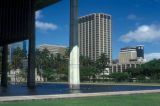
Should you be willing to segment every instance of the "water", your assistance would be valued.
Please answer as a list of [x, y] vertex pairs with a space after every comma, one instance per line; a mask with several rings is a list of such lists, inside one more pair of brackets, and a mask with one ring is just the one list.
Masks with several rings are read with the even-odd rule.
[[4, 88], [0, 87], [0, 96], [17, 96], [34, 95], [43, 95], [60, 94], [64, 94], [77, 93], [89, 93], [102, 92], [106, 92], [123, 91], [127, 91], [144, 90], [151, 90], [160, 89], [160, 86], [143, 86], [127, 85], [82, 85], [80, 86], [80, 90], [75, 90], [73, 91], [69, 89], [69, 85], [67, 84], [38, 84], [34, 89], [30, 89], [25, 85], [9, 85], [8, 88]]

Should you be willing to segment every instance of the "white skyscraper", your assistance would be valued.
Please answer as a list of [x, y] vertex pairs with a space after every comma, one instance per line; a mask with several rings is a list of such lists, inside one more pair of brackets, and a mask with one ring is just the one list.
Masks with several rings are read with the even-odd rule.
[[95, 13], [85, 16], [83, 16], [79, 18], [78, 27], [79, 42], [80, 50], [80, 54], [84, 56], [86, 56], [94, 60], [98, 59], [101, 54], [104, 53], [109, 57], [111, 64], [112, 58], [112, 22], [111, 15], [100, 13]]

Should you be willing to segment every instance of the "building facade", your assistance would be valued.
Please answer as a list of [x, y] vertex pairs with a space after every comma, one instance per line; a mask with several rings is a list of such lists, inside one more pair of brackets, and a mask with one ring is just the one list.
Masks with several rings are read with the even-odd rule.
[[134, 69], [138, 67], [138, 66], [142, 66], [140, 65], [144, 63], [138, 62], [130, 62], [132, 63], [122, 64], [117, 63], [119, 64], [113, 64], [111, 65], [109, 74], [112, 73], [119, 72], [123, 72], [128, 69], [130, 68], [134, 68]]
[[104, 53], [107, 55], [111, 64], [112, 58], [112, 20], [111, 15], [100, 13], [95, 13], [85, 16], [79, 17], [78, 28], [79, 41], [80, 51], [80, 55], [86, 56], [94, 60], [98, 59], [101, 54]]
[[133, 47], [131, 47], [121, 48], [119, 58], [119, 63], [122, 64], [131, 64], [129, 63], [136, 61], [134, 62], [140, 61], [138, 62], [143, 62], [144, 60], [144, 46], [140, 45], [139, 46]]
[[144, 55], [144, 47], [143, 45], [139, 45], [135, 47], [129, 47], [121, 48], [119, 58], [119, 62], [116, 63], [111, 65], [110, 69], [110, 73], [118, 72], [122, 72], [130, 68], [136, 68], [145, 62]]

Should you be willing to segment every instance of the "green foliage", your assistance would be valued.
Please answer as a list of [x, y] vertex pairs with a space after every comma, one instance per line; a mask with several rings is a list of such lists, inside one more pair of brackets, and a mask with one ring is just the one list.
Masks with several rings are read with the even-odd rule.
[[25, 53], [22, 49], [18, 47], [19, 48], [14, 49], [13, 56], [13, 60], [12, 65], [11, 63], [12, 68], [17, 69], [18, 68], [22, 68], [23, 61], [22, 63], [22, 61], [25, 57]]
[[[109, 68], [109, 59], [107, 55], [103, 53], [99, 58], [99, 59], [96, 60], [98, 61], [94, 61], [87, 57], [83, 56], [80, 57], [80, 69], [81, 81], [93, 81], [93, 82], [97, 80], [99, 79], [96, 79], [100, 76], [103, 77], [103, 81], [104, 81], [106, 76], [105, 74], [106, 68]], [[104, 75], [101, 75], [102, 74]]]
[[97, 69], [101, 75], [102, 72], [103, 75], [102, 76], [104, 81], [105, 77], [105, 74], [106, 68], [109, 68], [109, 63], [110, 61], [108, 57], [105, 53], [102, 53], [100, 57], [99, 58], [98, 60], [97, 58], [96, 65]]
[[160, 59], [156, 59], [152, 60], [144, 64], [143, 64], [135, 69], [129, 69], [125, 71], [128, 72], [128, 73], [131, 79], [132, 78], [136, 78], [138, 82], [139, 81], [142, 82], [146, 81], [150, 81], [152, 80], [157, 81], [155, 80], [159, 81], [160, 79]]
[[112, 73], [109, 77], [114, 79], [113, 80], [117, 82], [128, 81], [129, 79], [129, 74], [125, 72], [123, 73], [118, 73], [120, 72], [116, 73]]
[[67, 81], [68, 79], [68, 59], [65, 58], [69, 56], [64, 55], [66, 56], [62, 56], [61, 54], [52, 54], [46, 49], [45, 49], [41, 51], [37, 49], [36, 52], [36, 65], [38, 74], [42, 74], [42, 75], [45, 79], [45, 81], [54, 81], [60, 79], [58, 80], [64, 79], [62, 80]]
[[54, 74], [54, 70], [50, 68], [46, 68], [43, 72], [43, 76], [45, 79], [45, 81], [49, 81], [54, 79], [54, 77], [53, 77], [55, 73]]
[[98, 74], [95, 63], [89, 58], [84, 56], [80, 56], [80, 71], [81, 81], [92, 81], [90, 80], [94, 81], [96, 74]]
[[19, 74], [16, 76], [22, 79], [20, 80], [24, 79], [26, 82], [27, 78], [27, 71], [25, 70], [21, 70]]

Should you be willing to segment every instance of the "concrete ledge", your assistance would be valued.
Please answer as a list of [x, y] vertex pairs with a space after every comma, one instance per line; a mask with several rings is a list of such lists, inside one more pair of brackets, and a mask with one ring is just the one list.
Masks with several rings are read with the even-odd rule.
[[0, 97], [0, 102], [15, 101], [31, 100], [36, 100], [49, 99], [53, 99], [68, 98], [75, 98], [88, 97], [103, 96], [119, 95], [123, 95], [134, 94], [138, 94], [153, 93], [160, 93], [160, 89], [156, 89], [158, 90], [148, 90], [132, 91], [126, 91], [112, 92], [108, 92], [92, 93], [83, 93], [67, 94], [51, 95], [39, 95], [23, 96], [10, 96]]

